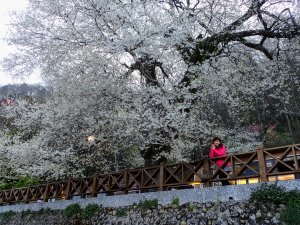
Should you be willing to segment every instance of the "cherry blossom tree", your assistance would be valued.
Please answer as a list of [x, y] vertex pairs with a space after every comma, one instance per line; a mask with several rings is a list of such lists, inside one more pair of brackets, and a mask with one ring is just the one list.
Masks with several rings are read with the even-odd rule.
[[[227, 138], [232, 151], [249, 150], [265, 141], [263, 135], [268, 126], [273, 124], [270, 119], [274, 109], [279, 116], [281, 110], [291, 111], [290, 102], [293, 95], [287, 89], [291, 80], [289, 70], [299, 75], [290, 59], [300, 61], [292, 56], [299, 48], [299, 37], [300, 31], [298, 11], [299, 5], [294, 1], [252, 0], [230, 1], [191, 0], [135, 1], [122, 0], [118, 1], [98, 0], [50, 0], [45, 2], [30, 0], [26, 11], [15, 16], [15, 20], [12, 24], [12, 33], [6, 40], [17, 47], [21, 50], [3, 62], [4, 67], [18, 75], [25, 75], [38, 68], [46, 83], [52, 88], [53, 96], [47, 104], [39, 109], [42, 115], [39, 124], [40, 129], [25, 144], [44, 155], [48, 155], [49, 169], [58, 164], [62, 167], [60, 174], [80, 174], [85, 166], [94, 159], [92, 165], [99, 165], [104, 170], [111, 168], [109, 163], [115, 160], [117, 154], [125, 149], [138, 149], [148, 165], [165, 161], [189, 160], [193, 152], [197, 151], [205, 154], [203, 147], [212, 136], [217, 135]], [[22, 119], [16, 121], [16, 126], [21, 126], [28, 117], [26, 125], [29, 129], [33, 112], [29, 111]], [[258, 133], [246, 128], [254, 124], [262, 125], [262, 129]], [[86, 140], [91, 134], [96, 138], [93, 147]], [[49, 159], [58, 152], [61, 159], [54, 162]], [[299, 76], [295, 75], [292, 82], [299, 82]], [[286, 93], [283, 99], [281, 93]], [[292, 90], [298, 93], [299, 89]]]

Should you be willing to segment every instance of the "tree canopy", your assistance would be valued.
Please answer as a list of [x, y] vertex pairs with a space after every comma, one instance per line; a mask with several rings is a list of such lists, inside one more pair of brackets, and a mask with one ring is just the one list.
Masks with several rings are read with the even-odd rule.
[[[19, 131], [13, 138], [19, 140], [10, 146], [11, 154], [26, 145], [29, 151], [35, 151], [38, 163], [47, 162], [48, 168], [53, 168], [58, 165], [60, 169], [55, 176], [82, 173], [89, 163], [98, 166], [98, 171], [109, 169], [118, 154], [135, 155], [123, 163], [128, 165], [135, 159], [140, 163], [139, 154], [149, 164], [162, 161], [189, 160], [195, 152], [203, 154], [205, 145], [212, 136], [218, 135], [225, 139], [229, 151], [246, 151], [264, 143], [267, 130], [286, 120], [291, 133], [298, 131], [300, 126], [293, 128], [293, 121], [299, 121], [299, 105], [299, 82], [300, 75], [298, 66], [300, 45], [299, 38], [300, 30], [299, 5], [298, 1], [250, 0], [229, 1], [207, 0], [115, 0], [52, 0], [46, 1], [30, 0], [27, 10], [14, 16], [15, 20], [11, 25], [11, 34], [7, 39], [8, 43], [17, 46], [19, 50], [3, 62], [4, 68], [22, 77], [37, 68], [52, 91], [52, 96], [45, 104], [37, 106], [38, 110], [28, 110], [21, 116], [12, 109], [10, 115]], [[34, 135], [25, 140], [21, 138], [32, 123], [37, 125]], [[92, 134], [96, 138], [91, 144], [86, 138]], [[29, 162], [24, 162], [23, 168], [33, 168]]]

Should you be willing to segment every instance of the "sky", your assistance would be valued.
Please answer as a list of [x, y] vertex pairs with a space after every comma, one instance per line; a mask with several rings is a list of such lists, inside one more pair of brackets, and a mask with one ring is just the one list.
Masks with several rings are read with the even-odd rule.
[[[9, 11], [14, 10], [21, 10], [25, 8], [27, 3], [27, 0], [10, 0], [8, 1], [1, 1], [0, 4], [0, 60], [1, 60], [11, 52], [15, 50], [14, 49], [13, 47], [6, 44], [3, 39], [8, 32], [9, 32], [8, 27], [8, 25], [10, 21]], [[42, 82], [37, 73], [29, 76], [24, 79], [18, 79], [14, 78], [9, 74], [8, 73], [3, 71], [1, 64], [0, 67], [0, 86], [8, 84], [23, 83], [27, 83], [31, 84], [42, 83]]]

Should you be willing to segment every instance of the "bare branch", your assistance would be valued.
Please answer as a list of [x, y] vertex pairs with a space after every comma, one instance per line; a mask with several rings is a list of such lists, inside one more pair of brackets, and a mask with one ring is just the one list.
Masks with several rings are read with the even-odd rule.
[[250, 18], [254, 15], [257, 14], [261, 6], [265, 4], [267, 1], [268, 0], [263, 0], [261, 1], [257, 0], [253, 0], [251, 5], [245, 14], [229, 25], [223, 29], [224, 34], [225, 33], [234, 30], [239, 26], [241, 25]]
[[246, 41], [243, 37], [240, 42], [242, 43], [246, 46], [260, 51], [264, 53], [268, 59], [273, 60], [273, 56], [272, 55], [263, 45], [263, 44], [260, 43], [258, 44]]
[[262, 16], [261, 11], [258, 12], [258, 17], [259, 21], [263, 24], [264, 29], [268, 30], [268, 26], [266, 21], [264, 20]]

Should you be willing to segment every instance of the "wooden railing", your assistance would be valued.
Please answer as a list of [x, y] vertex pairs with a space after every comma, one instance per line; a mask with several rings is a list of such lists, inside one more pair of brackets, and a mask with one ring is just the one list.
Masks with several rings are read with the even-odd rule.
[[[6, 190], [0, 191], [0, 204], [24, 203], [42, 201], [48, 201], [52, 199], [69, 199], [75, 196], [88, 197], [94, 197], [100, 193], [104, 193], [108, 195], [119, 194], [127, 194], [133, 192], [161, 191], [165, 190], [185, 188], [191, 188], [196, 184], [200, 184], [205, 187], [214, 185], [221, 181], [226, 180], [236, 184], [241, 179], [247, 180], [255, 178], [259, 182], [264, 182], [282, 175], [295, 175], [300, 174], [299, 164], [300, 158], [300, 144], [292, 145], [266, 149], [261, 148], [251, 152], [239, 154], [231, 154], [223, 157], [213, 158], [207, 158], [189, 163], [185, 162], [169, 165], [162, 164], [158, 166], [132, 169], [84, 178], [77, 179], [73, 179], [23, 188]], [[215, 162], [216, 159], [224, 159], [222, 167], [218, 167]], [[226, 178], [220, 178], [221, 173], [225, 174]], [[231, 167], [230, 171], [226, 170], [229, 163]]]

